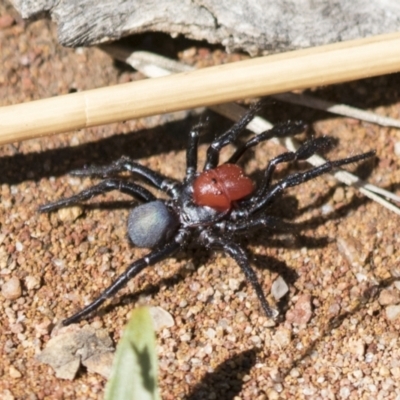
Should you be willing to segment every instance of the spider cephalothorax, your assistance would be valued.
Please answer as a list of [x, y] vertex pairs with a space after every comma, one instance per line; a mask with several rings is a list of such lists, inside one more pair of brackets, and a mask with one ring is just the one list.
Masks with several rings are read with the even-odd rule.
[[[199, 134], [202, 124], [195, 126], [190, 133], [187, 154], [186, 176], [182, 182], [168, 178], [125, 157], [120, 159], [108, 166], [90, 168], [72, 172], [76, 176], [97, 176], [105, 178], [102, 182], [75, 195], [40, 207], [40, 212], [48, 212], [75, 204], [107, 191], [116, 190], [131, 195], [144, 203], [131, 210], [128, 220], [128, 235], [135, 246], [152, 248], [153, 250], [144, 257], [132, 263], [121, 276], [94, 301], [79, 312], [63, 321], [64, 325], [77, 322], [99, 307], [106, 299], [112, 297], [133, 277], [148, 266], [156, 263], [183, 248], [193, 239], [201, 246], [223, 250], [236, 261], [253, 287], [267, 316], [273, 318], [278, 314], [268, 304], [261, 286], [244, 250], [236, 241], [237, 237], [250, 231], [264, 228], [277, 229], [288, 229], [289, 224], [266, 213], [271, 201], [281, 194], [286, 188], [298, 185], [330, 171], [337, 167], [359, 161], [374, 156], [374, 151], [335, 161], [329, 161], [322, 165], [303, 172], [292, 174], [271, 185], [271, 180], [276, 164], [306, 159], [327, 145], [328, 139], [324, 138], [312, 139], [306, 142], [295, 152], [285, 152], [270, 161], [259, 184], [255, 185], [236, 163], [247, 149], [273, 137], [284, 137], [296, 134], [304, 130], [301, 123], [289, 123], [278, 125], [271, 129], [255, 136], [243, 144], [239, 146], [227, 162], [218, 166], [220, 149], [229, 144], [233, 144], [260, 107], [259, 103], [254, 106], [236, 123], [226, 132], [216, 138], [208, 148], [206, 162], [202, 172], [197, 172], [197, 151]], [[118, 173], [128, 171], [147, 183], [169, 195], [170, 199], [166, 200], [157, 199], [150, 191], [135, 182], [127, 181], [117, 177]]]

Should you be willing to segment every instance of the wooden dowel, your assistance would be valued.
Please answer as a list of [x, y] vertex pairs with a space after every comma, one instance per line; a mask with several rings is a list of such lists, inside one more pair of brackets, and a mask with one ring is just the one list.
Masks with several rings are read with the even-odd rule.
[[400, 71], [400, 33], [396, 33], [318, 47], [248, 60], [162, 77], [81, 92], [0, 108], [0, 144], [14, 142], [56, 133], [152, 115], [237, 100], [250, 97], [255, 97], [315, 86], [342, 82]]

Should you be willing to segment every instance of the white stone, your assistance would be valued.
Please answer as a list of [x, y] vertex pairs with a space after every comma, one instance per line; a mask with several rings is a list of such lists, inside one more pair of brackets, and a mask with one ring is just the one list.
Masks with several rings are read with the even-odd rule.
[[281, 276], [279, 276], [273, 283], [271, 288], [271, 292], [273, 296], [276, 300], [279, 300], [287, 294], [289, 290], [289, 287]]

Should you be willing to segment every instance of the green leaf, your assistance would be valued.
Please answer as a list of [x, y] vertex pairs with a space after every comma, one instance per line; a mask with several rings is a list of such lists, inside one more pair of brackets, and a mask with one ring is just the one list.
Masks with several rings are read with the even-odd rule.
[[112, 370], [110, 379], [107, 384], [105, 394], [105, 400], [160, 400], [157, 382], [157, 364], [155, 335], [151, 316], [147, 307], [134, 309], [131, 318], [118, 345]]

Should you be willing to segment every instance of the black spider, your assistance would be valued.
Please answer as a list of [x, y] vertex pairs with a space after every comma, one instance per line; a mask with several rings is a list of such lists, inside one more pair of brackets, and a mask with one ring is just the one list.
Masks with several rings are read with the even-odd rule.
[[[135, 246], [154, 248], [146, 256], [134, 262], [93, 302], [77, 313], [63, 321], [64, 325], [77, 322], [99, 307], [106, 299], [112, 297], [132, 278], [148, 266], [166, 258], [187, 245], [190, 239], [207, 248], [214, 248], [223, 250], [236, 261], [253, 287], [267, 316], [274, 319], [279, 313], [269, 306], [257, 277], [250, 265], [248, 257], [242, 247], [236, 243], [236, 236], [254, 230], [265, 228], [284, 230], [290, 229], [290, 224], [280, 219], [267, 214], [267, 209], [273, 199], [280, 195], [286, 188], [298, 185], [330, 171], [335, 168], [371, 157], [375, 154], [373, 151], [334, 161], [328, 161], [322, 165], [303, 172], [292, 174], [271, 185], [271, 180], [276, 164], [306, 159], [328, 144], [328, 138], [312, 139], [306, 142], [295, 152], [286, 152], [271, 160], [265, 170], [263, 179], [256, 188], [253, 183], [236, 164], [245, 151], [261, 142], [274, 137], [284, 137], [296, 134], [303, 130], [303, 123], [288, 123], [279, 125], [253, 137], [244, 144], [239, 146], [227, 162], [219, 166], [219, 152], [224, 146], [235, 142], [260, 107], [258, 102], [236, 123], [227, 131], [215, 139], [209, 147], [203, 172], [197, 172], [197, 151], [199, 134], [202, 124], [195, 126], [190, 133], [188, 141], [186, 175], [182, 183], [166, 177], [125, 157], [107, 166], [90, 168], [72, 172], [76, 176], [98, 176], [106, 178], [102, 182], [75, 195], [40, 207], [40, 212], [49, 212], [63, 207], [67, 207], [114, 189], [130, 195], [145, 203], [132, 209], [128, 221], [128, 235]], [[159, 200], [149, 191], [138, 184], [115, 177], [109, 177], [124, 171], [128, 171], [170, 196], [170, 200]]]

